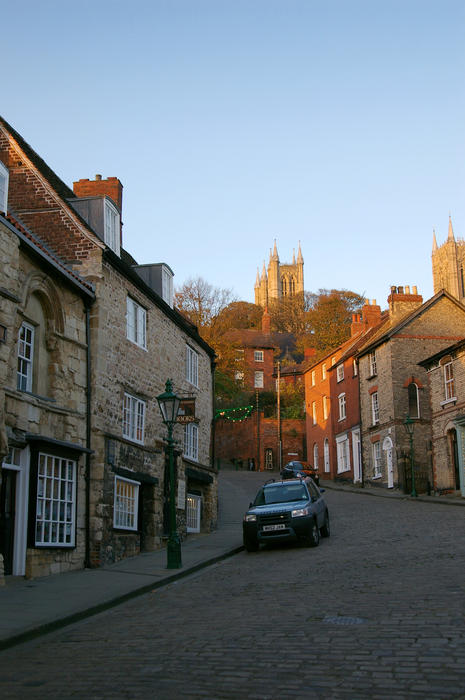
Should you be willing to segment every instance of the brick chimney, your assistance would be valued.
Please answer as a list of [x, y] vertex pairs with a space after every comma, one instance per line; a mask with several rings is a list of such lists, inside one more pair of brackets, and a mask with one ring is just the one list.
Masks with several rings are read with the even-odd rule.
[[409, 286], [397, 286], [391, 286], [391, 292], [388, 298], [389, 310], [392, 317], [404, 316], [412, 312], [423, 304], [423, 300], [422, 296], [418, 294], [416, 286], [413, 286], [411, 291]]
[[267, 308], [266, 306], [265, 309], [263, 313], [261, 327], [262, 325], [262, 332], [265, 334], [269, 335], [271, 331], [271, 318]]
[[97, 174], [95, 180], [83, 179], [73, 183], [73, 190], [76, 196], [82, 198], [87, 197], [106, 196], [110, 197], [118, 209], [121, 214], [122, 210], [122, 202], [123, 186], [117, 177], [110, 177], [103, 180], [101, 175]]
[[370, 328], [375, 326], [379, 324], [381, 320], [381, 307], [377, 304], [375, 299], [370, 302], [370, 300], [366, 298], [365, 304], [362, 308], [362, 320], [364, 328]]
[[351, 337], [353, 337], [359, 334], [364, 328], [364, 326], [362, 320], [362, 315], [360, 314], [354, 314], [356, 313], [352, 314], [351, 333]]
[[307, 360], [308, 360], [313, 357], [316, 356], [316, 349], [314, 348], [304, 348], [304, 359]]

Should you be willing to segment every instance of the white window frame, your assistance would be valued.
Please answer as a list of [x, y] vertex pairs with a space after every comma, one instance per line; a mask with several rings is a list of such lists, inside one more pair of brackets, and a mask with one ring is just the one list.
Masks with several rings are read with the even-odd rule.
[[187, 493], [186, 506], [186, 528], [187, 532], [198, 533], [200, 532], [201, 518], [201, 509], [202, 497], [199, 495]]
[[52, 548], [75, 547], [76, 507], [76, 491], [77, 469], [76, 461], [54, 455], [40, 452], [38, 458], [36, 507], [34, 540], [36, 547], [45, 548]]
[[311, 386], [315, 386], [316, 384], [316, 372], [314, 369], [311, 373]]
[[329, 474], [330, 470], [330, 455], [329, 442], [328, 438], [324, 438], [324, 472]]
[[325, 396], [323, 396], [323, 416], [324, 420], [327, 420], [328, 418], [329, 413], [328, 408], [328, 398], [325, 394]]
[[[410, 418], [415, 419], [420, 419], [420, 398], [418, 385], [414, 382], [412, 382], [407, 386], [408, 398], [408, 414]], [[414, 395], [415, 411], [415, 415], [412, 414], [410, 402], [410, 397], [411, 387], [414, 387], [415, 394]]]
[[443, 365], [444, 386], [445, 392], [445, 400], [448, 401], [455, 398], [455, 393], [454, 378], [452, 360]]
[[254, 350], [254, 361], [257, 362], [264, 362], [264, 354], [263, 350]]
[[338, 365], [336, 369], [337, 377], [337, 382], [339, 382], [343, 381], [344, 377], [344, 367], [343, 363], [342, 363]]
[[322, 380], [325, 380], [326, 378], [326, 363], [323, 363], [322, 368]]
[[346, 419], [347, 414], [346, 395], [344, 392], [340, 394], [339, 394], [338, 398], [339, 414], [339, 421]]
[[354, 377], [358, 376], [358, 365], [356, 359], [354, 359], [353, 362], [353, 375]]
[[372, 425], [375, 425], [379, 423], [379, 402], [378, 391], [376, 391], [371, 394], [372, 421]]
[[376, 352], [374, 351], [369, 353], [370, 374], [370, 376], [374, 376], [377, 375], [377, 371]]
[[125, 392], [123, 400], [123, 437], [133, 442], [140, 444], [144, 444], [145, 416], [146, 402], [130, 394]]
[[319, 466], [319, 455], [318, 444], [314, 442], [313, 453], [313, 466], [315, 470], [318, 470]]
[[105, 198], [104, 207], [104, 243], [110, 248], [119, 256], [120, 254], [120, 238], [121, 234], [120, 229], [120, 215], [115, 205], [107, 198]]
[[379, 478], [382, 476], [381, 465], [382, 460], [381, 451], [381, 441], [377, 441], [373, 443], [372, 453], [373, 455], [373, 478]]
[[140, 482], [115, 475], [114, 484], [113, 528], [134, 531], [138, 531], [138, 510]]
[[165, 302], [173, 309], [173, 274], [171, 270], [165, 265], [163, 265], [161, 270], [162, 282], [162, 297]]
[[312, 419], [313, 425], [316, 425], [317, 423], [317, 412], [316, 401], [313, 401], [312, 404]]
[[254, 388], [264, 388], [264, 373], [262, 370], [258, 370], [254, 372]]
[[143, 307], [131, 297], [127, 295], [126, 324], [126, 335], [127, 339], [142, 348], [146, 350], [147, 346], [146, 342], [147, 334], [146, 330], [147, 326], [147, 310]]
[[198, 425], [195, 423], [188, 423], [184, 425], [184, 444], [183, 453], [185, 457], [194, 461], [198, 461]]
[[26, 322], [22, 322], [18, 335], [17, 368], [17, 389], [21, 391], [31, 392], [33, 384], [34, 355], [35, 327]]
[[0, 212], [7, 213], [8, 205], [8, 196], [9, 176], [9, 172], [5, 165], [0, 162]]
[[198, 367], [199, 355], [190, 345], [186, 344], [186, 380], [190, 383], [196, 387], [198, 387]]
[[344, 434], [336, 438], [337, 456], [337, 472], [342, 473], [350, 471], [351, 467], [350, 462], [350, 445], [348, 435]]

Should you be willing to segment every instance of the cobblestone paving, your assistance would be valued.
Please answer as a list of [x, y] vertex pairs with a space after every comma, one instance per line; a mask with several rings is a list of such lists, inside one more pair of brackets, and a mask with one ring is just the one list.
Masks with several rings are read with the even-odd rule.
[[215, 566], [93, 618], [0, 654], [0, 697], [5, 700], [13, 698], [164, 699], [185, 698], [272, 700], [311, 698], [419, 698], [432, 699], [465, 698], [465, 542], [464, 509], [431, 504], [326, 491], [332, 518], [332, 536], [316, 549], [293, 546], [263, 549], [257, 554], [242, 553]]

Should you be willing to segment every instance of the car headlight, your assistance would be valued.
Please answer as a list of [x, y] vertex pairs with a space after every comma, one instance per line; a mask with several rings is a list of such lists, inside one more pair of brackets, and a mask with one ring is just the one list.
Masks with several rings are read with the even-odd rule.
[[294, 517], [299, 517], [306, 516], [310, 514], [310, 512], [308, 508], [302, 508], [304, 509], [299, 509], [293, 510], [291, 514], [293, 518]]
[[244, 517], [244, 521], [249, 522], [253, 522], [257, 520], [257, 516], [255, 514], [251, 514], [247, 513]]

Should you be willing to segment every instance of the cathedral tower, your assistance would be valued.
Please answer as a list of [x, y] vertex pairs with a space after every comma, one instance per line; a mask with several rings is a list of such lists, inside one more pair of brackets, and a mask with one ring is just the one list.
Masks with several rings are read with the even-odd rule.
[[434, 230], [433, 233], [432, 265], [434, 294], [444, 289], [461, 302], [465, 304], [465, 241], [462, 239], [455, 239], [451, 218], [449, 215], [448, 237], [445, 243], [438, 247]]
[[277, 250], [277, 245], [275, 240], [273, 249], [270, 253], [268, 267], [267, 271], [264, 262], [261, 277], [257, 268], [257, 275], [255, 285], [255, 304], [265, 307], [274, 300], [296, 295], [304, 292], [304, 275], [303, 270], [304, 262], [299, 241], [297, 260], [294, 251], [292, 263], [281, 264]]

